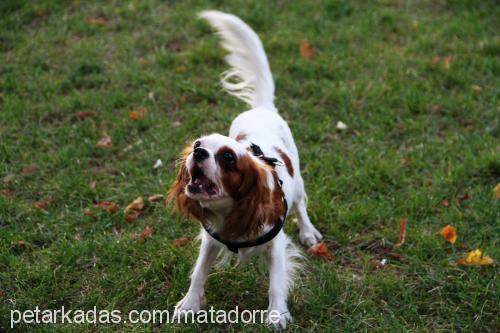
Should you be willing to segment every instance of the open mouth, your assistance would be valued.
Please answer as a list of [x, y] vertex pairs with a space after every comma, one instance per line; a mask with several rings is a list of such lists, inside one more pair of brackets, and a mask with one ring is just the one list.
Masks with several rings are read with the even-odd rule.
[[211, 197], [215, 196], [219, 194], [219, 189], [216, 184], [206, 177], [202, 170], [198, 166], [194, 166], [190, 173], [191, 177], [191, 181], [188, 185], [187, 188], [190, 194], [203, 196], [207, 197]]

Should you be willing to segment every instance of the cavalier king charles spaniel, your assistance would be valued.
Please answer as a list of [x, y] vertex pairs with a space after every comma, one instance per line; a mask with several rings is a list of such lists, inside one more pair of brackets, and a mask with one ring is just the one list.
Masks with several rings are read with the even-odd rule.
[[230, 67], [221, 80], [225, 91], [248, 103], [251, 109], [238, 115], [230, 127], [229, 136], [214, 134], [203, 136], [197, 139], [182, 151], [180, 168], [176, 179], [169, 192], [169, 198], [174, 201], [179, 211], [198, 220], [202, 226], [200, 253], [192, 273], [190, 286], [186, 295], [176, 306], [176, 315], [180, 316], [188, 311], [198, 312], [204, 304], [205, 294], [204, 287], [209, 269], [219, 256], [231, 252], [236, 253], [242, 263], [257, 254], [264, 254], [269, 271], [269, 312], [279, 313], [279, 318], [270, 323], [283, 328], [292, 319], [287, 306], [287, 298], [301, 254], [281, 228], [289, 212], [296, 212], [300, 242], [309, 248], [323, 238], [309, 219], [306, 207], [306, 195], [300, 171], [298, 151], [287, 123], [280, 116], [274, 104], [274, 83], [266, 55], [259, 37], [249, 26], [236, 16], [216, 11], [205, 11], [200, 14], [217, 32], [228, 54], [225, 58]]

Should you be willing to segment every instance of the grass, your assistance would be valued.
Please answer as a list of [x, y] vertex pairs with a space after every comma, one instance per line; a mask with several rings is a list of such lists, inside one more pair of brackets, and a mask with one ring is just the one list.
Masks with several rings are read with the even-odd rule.
[[[223, 53], [207, 25], [194, 18], [199, 9], [216, 8], [236, 14], [249, 23], [261, 36], [270, 60], [277, 87], [277, 107], [292, 128], [299, 150], [308, 194], [310, 218], [323, 233], [335, 257], [330, 263], [311, 258], [300, 286], [290, 294], [290, 306], [294, 321], [289, 331], [377, 331], [381, 332], [498, 331], [499, 296], [497, 288], [498, 267], [460, 267], [452, 264], [469, 250], [479, 248], [498, 261], [500, 208], [492, 190], [500, 180], [499, 74], [499, 8], [494, 1], [356, 1], [338, 0], [319, 3], [307, 1], [110, 1], [106, 2], [50, 1], [24, 2], [9, 0], [0, 3], [0, 210], [0, 330], [9, 330], [10, 310], [39, 308], [102, 309], [171, 309], [188, 289], [188, 276], [197, 254], [196, 242], [177, 248], [172, 240], [197, 235], [199, 227], [156, 202], [135, 222], [126, 222], [121, 210], [113, 214], [94, 212], [95, 220], [83, 213], [97, 202], [114, 201], [123, 207], [139, 196], [165, 192], [174, 177], [176, 156], [187, 141], [207, 132], [227, 133], [231, 121], [245, 106], [222, 92], [216, 78], [225, 68]], [[267, 275], [258, 263], [241, 268], [226, 267], [212, 272], [207, 285], [208, 305], [218, 309], [266, 309]], [[55, 331], [190, 331], [195, 329], [251, 332], [265, 330], [264, 326], [223, 325], [71, 325], [32, 325], [17, 326], [14, 330]], [[452, 247], [436, 233], [449, 223], [458, 229], [458, 242]], [[408, 218], [407, 242], [397, 250], [391, 250], [398, 239], [399, 219]], [[312, 60], [301, 59], [299, 41], [306, 40], [317, 50]], [[114, 142], [110, 150], [95, 146], [105, 131]], [[129, 111], [147, 108], [145, 120], [130, 121]], [[136, 237], [147, 225], [153, 229], [153, 235], [141, 243]], [[388, 258], [386, 268], [374, 270], [370, 260]], [[356, 131], [337, 132], [334, 126], [339, 119]], [[289, 222], [285, 229], [297, 242], [297, 227]], [[33, 205], [46, 197], [52, 201], [43, 211]], [[151, 166], [160, 158], [164, 165], [156, 173]], [[82, 121], [74, 117], [79, 112], [93, 113]], [[468, 193], [470, 199], [458, 204], [456, 197]], [[35, 172], [24, 169], [35, 163]], [[439, 205], [446, 198], [450, 207]]]

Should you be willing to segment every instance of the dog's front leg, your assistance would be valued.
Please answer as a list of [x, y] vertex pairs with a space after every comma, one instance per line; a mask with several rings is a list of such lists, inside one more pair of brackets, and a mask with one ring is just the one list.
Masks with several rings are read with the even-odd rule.
[[286, 249], [286, 243], [285, 236], [282, 231], [273, 241], [271, 248], [267, 254], [267, 259], [269, 270], [270, 279], [268, 295], [269, 293], [268, 321], [267, 321], [270, 325], [283, 328], [286, 328], [287, 323], [292, 321], [292, 317], [288, 309], [287, 300], [291, 276], [290, 278], [289, 273], [290, 271], [288, 265], [291, 263], [287, 260]]
[[216, 258], [220, 249], [220, 245], [209, 235], [203, 230], [199, 255], [193, 270], [191, 277], [191, 281], [189, 289], [187, 293], [182, 300], [179, 301], [175, 307], [174, 318], [180, 317], [181, 318], [188, 314], [190, 310], [195, 314], [200, 311], [205, 302], [205, 291], [204, 287], [209, 270]]

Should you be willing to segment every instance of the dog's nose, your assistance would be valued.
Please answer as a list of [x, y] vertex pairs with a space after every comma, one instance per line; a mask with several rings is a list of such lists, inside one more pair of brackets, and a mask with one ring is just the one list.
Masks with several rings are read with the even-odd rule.
[[209, 153], [206, 149], [202, 148], [198, 148], [194, 149], [193, 155], [195, 162], [200, 162], [208, 158], [209, 157]]

